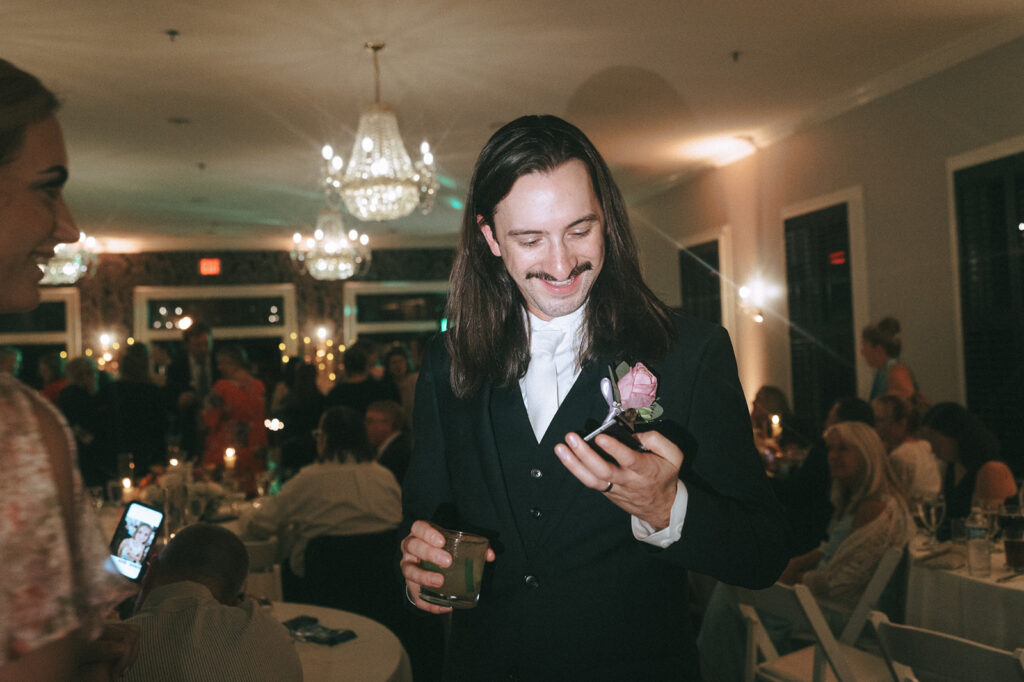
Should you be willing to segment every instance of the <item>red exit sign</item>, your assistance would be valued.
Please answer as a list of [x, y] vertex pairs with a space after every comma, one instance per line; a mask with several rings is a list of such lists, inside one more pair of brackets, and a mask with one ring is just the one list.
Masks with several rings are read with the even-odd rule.
[[199, 274], [205, 276], [215, 276], [221, 273], [221, 258], [203, 258], [199, 260]]

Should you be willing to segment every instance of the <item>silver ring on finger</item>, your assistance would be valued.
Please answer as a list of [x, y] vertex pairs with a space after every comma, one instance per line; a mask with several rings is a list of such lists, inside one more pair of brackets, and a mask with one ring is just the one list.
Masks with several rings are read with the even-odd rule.
[[605, 494], [606, 494], [610, 492], [611, 491], [613, 487], [613, 483], [612, 482], [608, 482], [607, 487], [601, 492]]

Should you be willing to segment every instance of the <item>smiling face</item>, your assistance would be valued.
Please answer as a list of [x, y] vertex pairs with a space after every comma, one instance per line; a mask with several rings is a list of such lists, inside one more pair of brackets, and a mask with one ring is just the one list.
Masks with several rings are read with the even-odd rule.
[[548, 172], [537, 172], [520, 177], [507, 195], [495, 206], [493, 227], [485, 224], [478, 217], [478, 223], [493, 255], [500, 257], [524, 297], [528, 310], [541, 319], [548, 320], [572, 313], [583, 305], [602, 268], [604, 259], [604, 217], [586, 168], [581, 161], [571, 160]]
[[53, 116], [27, 126], [21, 147], [10, 162], [0, 166], [0, 257], [0, 312], [17, 312], [32, 309], [39, 301], [38, 283], [43, 276], [39, 266], [51, 258], [57, 243], [78, 241], [79, 234], [62, 196], [62, 190], [67, 178], [67, 161], [64, 141], [57, 120]]

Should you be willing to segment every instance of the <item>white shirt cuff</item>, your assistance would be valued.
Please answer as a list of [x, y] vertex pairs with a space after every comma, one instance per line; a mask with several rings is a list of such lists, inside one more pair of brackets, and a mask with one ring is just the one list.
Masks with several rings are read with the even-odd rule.
[[688, 492], [683, 482], [678, 480], [676, 495], [671, 509], [669, 525], [665, 528], [657, 531], [648, 523], [634, 516], [630, 516], [633, 535], [637, 540], [665, 549], [680, 539], [686, 514], [688, 499]]

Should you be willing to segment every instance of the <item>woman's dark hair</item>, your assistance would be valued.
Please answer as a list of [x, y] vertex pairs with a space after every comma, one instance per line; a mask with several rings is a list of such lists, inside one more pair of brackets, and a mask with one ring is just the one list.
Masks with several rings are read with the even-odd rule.
[[873, 345], [883, 347], [888, 357], [893, 358], [898, 358], [901, 350], [900, 325], [896, 318], [886, 317], [876, 324], [866, 326], [862, 332], [862, 339]]
[[8, 61], [0, 59], [0, 166], [10, 162], [22, 145], [26, 129], [29, 125], [44, 120], [59, 108], [59, 103], [55, 96], [34, 76], [16, 67]]
[[951, 402], [938, 403], [926, 413], [922, 421], [922, 426], [930, 428], [954, 440], [957, 444], [959, 461], [969, 471], [975, 471], [988, 461], [1000, 459], [999, 454], [1000, 444], [998, 439], [984, 424], [981, 420], [959, 404]]
[[219, 346], [215, 354], [216, 357], [223, 357], [231, 362], [244, 369], [248, 369], [248, 357], [246, 351], [242, 346], [235, 344], [228, 344], [230, 345]]
[[322, 455], [324, 459], [344, 461], [352, 458], [357, 462], [365, 462], [374, 459], [375, 453], [368, 441], [364, 421], [359, 413], [347, 407], [335, 406], [324, 411], [319, 427], [325, 438], [325, 446]]
[[604, 263], [585, 304], [585, 331], [579, 359], [581, 365], [606, 353], [626, 362], [656, 359], [666, 354], [675, 336], [670, 310], [650, 290], [642, 280], [636, 246], [630, 230], [625, 203], [604, 161], [591, 142], [578, 128], [555, 116], [523, 116], [503, 126], [487, 141], [476, 162], [465, 207], [461, 238], [452, 271], [446, 310], [449, 328], [445, 338], [451, 361], [450, 383], [457, 396], [466, 397], [486, 382], [509, 386], [525, 374], [530, 358], [528, 332], [523, 313], [524, 299], [500, 257], [493, 256], [480, 229], [482, 224], [493, 230], [495, 210], [519, 178], [534, 173], [547, 173], [573, 159], [584, 163], [603, 214]]
[[292, 374], [289, 386], [289, 403], [296, 405], [308, 405], [313, 404], [322, 397], [317, 384], [317, 367], [303, 361], [297, 361], [289, 364]]
[[870, 426], [874, 426], [874, 413], [870, 404], [859, 397], [848, 396], [839, 399], [834, 403], [836, 414], [836, 423], [852, 421], [866, 424]]
[[916, 432], [918, 428], [920, 420], [920, 414], [913, 407], [910, 401], [905, 400], [899, 396], [892, 394], [884, 394], [875, 398], [873, 402], [885, 406], [888, 410], [890, 418], [894, 423], [904, 419], [907, 419], [907, 432], [912, 434]]
[[149, 373], [148, 348], [144, 343], [136, 343], [127, 347], [123, 357], [120, 362], [120, 375], [124, 380], [144, 383], [150, 380]]

